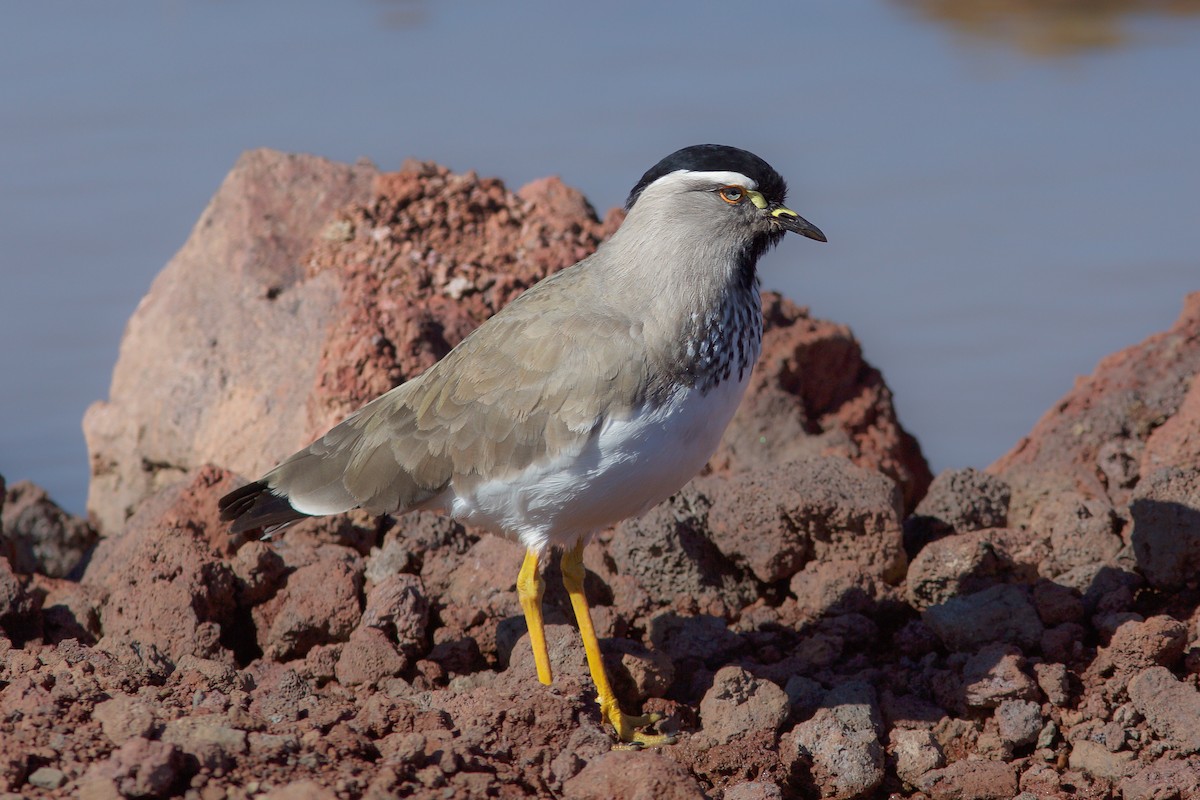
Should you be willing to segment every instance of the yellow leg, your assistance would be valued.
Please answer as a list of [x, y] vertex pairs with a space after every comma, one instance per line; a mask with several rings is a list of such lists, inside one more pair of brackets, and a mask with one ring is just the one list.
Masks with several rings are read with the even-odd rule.
[[650, 734], [639, 732], [635, 728], [651, 724], [661, 719], [659, 714], [630, 716], [623, 713], [609, 683], [603, 664], [599, 645], [590, 616], [590, 612], [584, 592], [584, 568], [582, 562], [584, 540], [581, 539], [575, 546], [565, 551], [561, 563], [564, 584], [569, 594], [583, 642], [591, 675], [597, 691], [597, 701], [600, 706], [602, 719], [612, 725], [621, 744], [637, 748], [673, 744], [676, 740], [675, 736]]
[[541, 603], [544, 591], [544, 582], [538, 569], [538, 558], [535, 551], [528, 550], [519, 573], [517, 581], [518, 595], [526, 620], [539, 681], [546, 685], [552, 684], [552, 673], [546, 644]]

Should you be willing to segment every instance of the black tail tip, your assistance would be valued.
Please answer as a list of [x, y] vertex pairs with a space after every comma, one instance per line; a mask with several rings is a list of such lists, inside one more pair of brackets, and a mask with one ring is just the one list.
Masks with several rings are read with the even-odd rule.
[[220, 519], [227, 522], [236, 520], [254, 505], [259, 495], [270, 490], [264, 481], [257, 481], [245, 485], [223, 496], [218, 502], [218, 506], [220, 513]]
[[292, 507], [286, 497], [274, 493], [265, 481], [257, 481], [248, 484], [225, 495], [218, 502], [221, 521], [231, 522], [230, 533], [234, 535], [256, 530], [268, 531], [276, 529], [308, 516]]

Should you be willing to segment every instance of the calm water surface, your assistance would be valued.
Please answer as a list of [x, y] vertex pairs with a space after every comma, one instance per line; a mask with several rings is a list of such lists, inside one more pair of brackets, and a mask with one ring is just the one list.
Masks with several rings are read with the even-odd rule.
[[513, 187], [551, 173], [584, 190], [600, 210], [621, 203], [628, 188], [656, 159], [683, 145], [715, 140], [754, 149], [790, 178], [793, 206], [829, 234], [829, 245], [792, 240], [766, 262], [763, 281], [826, 317], [850, 324], [895, 391], [902, 422], [918, 436], [934, 468], [987, 465], [1011, 446], [1100, 357], [1170, 325], [1187, 291], [1200, 289], [1200, 22], [1187, 2], [1168, 15], [1107, 2], [1104, 13], [1049, 15], [1039, 3], [804, 2], [655, 4], [459, 3], [357, 1], [338, 4], [265, 0], [255, 3], [7, 4], [0, 14], [0, 469], [7, 480], [34, 479], [71, 511], [83, 512], [88, 472], [80, 421], [87, 404], [104, 397], [125, 321], [242, 150], [262, 146], [396, 167], [410, 155], [502, 177]]

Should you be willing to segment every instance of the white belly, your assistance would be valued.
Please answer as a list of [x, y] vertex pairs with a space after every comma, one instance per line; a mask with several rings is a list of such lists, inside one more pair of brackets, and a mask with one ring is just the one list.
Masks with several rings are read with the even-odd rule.
[[629, 517], [637, 516], [669, 497], [700, 471], [715, 450], [742, 397], [750, 372], [746, 376], [741, 382], [725, 381], [701, 396], [700, 390], [681, 388], [664, 405], [635, 413], [631, 419], [609, 421], [579, 452], [531, 466], [518, 476], [464, 485], [454, 481], [441, 501], [456, 519], [519, 539], [527, 547], [539, 551], [548, 546], [571, 546], [582, 536]]

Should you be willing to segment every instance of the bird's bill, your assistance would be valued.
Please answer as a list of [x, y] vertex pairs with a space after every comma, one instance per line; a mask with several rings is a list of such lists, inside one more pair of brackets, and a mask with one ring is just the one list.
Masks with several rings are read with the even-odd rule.
[[820, 242], [827, 242], [827, 238], [821, 230], [795, 212], [781, 205], [774, 204], [765, 211], [775, 219], [782, 228]]
[[816, 241], [827, 242], [825, 235], [818, 228], [790, 209], [778, 203], [771, 203], [758, 191], [748, 191], [747, 193], [751, 201], [756, 207], [775, 220], [784, 230], [794, 232]]

